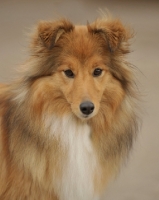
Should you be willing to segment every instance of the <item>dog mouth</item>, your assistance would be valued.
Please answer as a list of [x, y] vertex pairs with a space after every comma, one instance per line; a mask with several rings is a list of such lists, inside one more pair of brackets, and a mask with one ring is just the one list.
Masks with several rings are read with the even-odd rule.
[[92, 117], [92, 115], [81, 115], [81, 118], [84, 119], [88, 119]]
[[88, 115], [80, 114], [76, 115], [78, 114], [75, 114], [80, 120], [85, 121], [89, 120], [90, 119], [95, 115], [92, 114]]

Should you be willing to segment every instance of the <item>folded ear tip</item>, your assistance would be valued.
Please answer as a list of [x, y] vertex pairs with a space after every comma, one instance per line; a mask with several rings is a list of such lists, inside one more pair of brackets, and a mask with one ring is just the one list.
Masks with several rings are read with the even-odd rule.
[[122, 47], [124, 47], [120, 44], [128, 42], [129, 39], [133, 37], [133, 35], [130, 28], [127, 27], [123, 25], [123, 24], [119, 19], [107, 18], [100, 18], [98, 19], [88, 27], [89, 32], [92, 32], [96, 34], [100, 34], [100, 35], [105, 41], [110, 51], [110, 52], [114, 52], [122, 46]]
[[48, 50], [52, 49], [55, 43], [56, 43], [63, 33], [68, 32], [73, 29], [73, 27], [72, 23], [65, 19], [60, 19], [62, 20], [52, 21], [40, 21], [37, 26], [36, 31], [36, 32], [33, 39], [36, 41], [32, 42], [37, 45], [38, 44], [39, 46], [47, 48]]

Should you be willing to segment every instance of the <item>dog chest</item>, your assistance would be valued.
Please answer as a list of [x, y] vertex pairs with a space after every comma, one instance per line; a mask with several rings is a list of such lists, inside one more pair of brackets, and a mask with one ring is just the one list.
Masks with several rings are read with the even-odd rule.
[[94, 184], [95, 180], [95, 174], [97, 169], [97, 165], [98, 165], [96, 156], [93, 147], [90, 136], [90, 127], [85, 123], [80, 123], [80, 124], [75, 121], [70, 117], [65, 117], [61, 119], [56, 118], [53, 123], [51, 127], [51, 134], [55, 135], [56, 137], [60, 137], [60, 142], [61, 140], [62, 145], [67, 152], [67, 157], [63, 164], [62, 169], [62, 176], [61, 180], [59, 180], [57, 189], [60, 196], [60, 199], [65, 200], [90, 200], [98, 200], [98, 198], [95, 194], [95, 188]]

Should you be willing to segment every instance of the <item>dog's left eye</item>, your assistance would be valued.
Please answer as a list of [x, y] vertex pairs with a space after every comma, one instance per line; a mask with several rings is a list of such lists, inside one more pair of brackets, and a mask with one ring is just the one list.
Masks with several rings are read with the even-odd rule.
[[96, 77], [101, 75], [103, 70], [99, 68], [96, 68], [93, 73], [93, 76]]
[[64, 72], [66, 76], [70, 78], [74, 78], [75, 75], [74, 74], [72, 71], [73, 70], [67, 69], [69, 70], [65, 70]]

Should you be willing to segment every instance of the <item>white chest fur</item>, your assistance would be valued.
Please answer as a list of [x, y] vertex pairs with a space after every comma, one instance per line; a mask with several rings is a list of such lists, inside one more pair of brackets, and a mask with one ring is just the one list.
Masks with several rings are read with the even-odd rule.
[[66, 162], [63, 167], [63, 173], [62, 180], [58, 184], [58, 192], [60, 196], [60, 200], [97, 200], [99, 199], [97, 195], [95, 195], [94, 181], [95, 171], [100, 169], [97, 168], [98, 164], [90, 138], [90, 127], [85, 123], [77, 123], [70, 117], [66, 116], [61, 119], [55, 117], [51, 126], [51, 135], [59, 137], [62, 142], [62, 145], [66, 148], [68, 152]]

